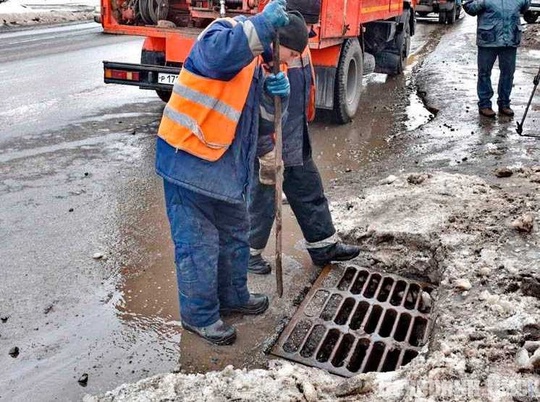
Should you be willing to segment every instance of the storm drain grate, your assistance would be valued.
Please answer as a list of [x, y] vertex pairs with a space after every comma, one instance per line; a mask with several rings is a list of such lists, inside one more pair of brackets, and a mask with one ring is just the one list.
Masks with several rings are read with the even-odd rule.
[[332, 373], [348, 377], [361, 373], [375, 371], [383, 372], [392, 371], [409, 363], [418, 353], [427, 340], [431, 327], [430, 312], [431, 308], [430, 303], [425, 303], [426, 296], [423, 292], [432, 293], [433, 285], [412, 281], [396, 275], [377, 272], [366, 268], [351, 265], [339, 266], [333, 265], [324, 269], [272, 350], [272, 354], [307, 365], [324, 369]]

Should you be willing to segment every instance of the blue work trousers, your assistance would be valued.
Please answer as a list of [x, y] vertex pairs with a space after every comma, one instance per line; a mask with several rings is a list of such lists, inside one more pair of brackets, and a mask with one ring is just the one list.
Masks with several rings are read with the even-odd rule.
[[510, 106], [510, 96], [513, 84], [516, 61], [517, 47], [478, 47], [478, 76], [477, 91], [479, 100], [478, 105], [479, 109], [492, 107], [491, 99], [494, 93], [491, 81], [491, 73], [496, 59], [498, 58], [500, 74], [498, 85], [498, 96], [497, 105], [501, 108]]
[[246, 203], [229, 203], [199, 194], [164, 179], [164, 189], [167, 212], [171, 228], [172, 237], [175, 247], [175, 260], [179, 294], [181, 320], [192, 326], [203, 327], [215, 323], [220, 317], [219, 308], [245, 305], [250, 297], [247, 286], [247, 269], [249, 257], [249, 245], [248, 240], [249, 222]]
[[[321, 178], [318, 170], [311, 157], [305, 159], [302, 166], [295, 166], [285, 167], [284, 174], [283, 190], [299, 224], [306, 241], [312, 243], [318, 242], [334, 235], [336, 231], [333, 224], [327, 200], [325, 196]], [[261, 184], [258, 177], [259, 167], [258, 159], [256, 161], [249, 201], [250, 229], [249, 240], [251, 248], [259, 250], [264, 249], [268, 241], [275, 216], [275, 187]]]

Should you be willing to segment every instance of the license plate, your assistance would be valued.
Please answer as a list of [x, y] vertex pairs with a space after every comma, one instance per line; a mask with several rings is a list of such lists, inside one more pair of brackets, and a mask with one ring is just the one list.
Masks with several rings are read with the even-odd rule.
[[170, 74], [162, 73], [158, 73], [158, 83], [163, 84], [173, 85], [176, 81], [178, 77], [178, 75], [176, 74]]

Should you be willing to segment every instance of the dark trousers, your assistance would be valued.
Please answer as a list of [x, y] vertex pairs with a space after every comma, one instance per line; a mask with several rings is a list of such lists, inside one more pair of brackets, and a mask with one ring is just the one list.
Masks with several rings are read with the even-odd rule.
[[[311, 157], [304, 160], [303, 166], [297, 166], [285, 167], [284, 174], [283, 190], [299, 224], [306, 241], [312, 243], [326, 239], [335, 234], [335, 230], [319, 172]], [[268, 241], [275, 216], [275, 187], [261, 184], [258, 177], [259, 165], [257, 160], [249, 200], [250, 229], [249, 240], [251, 249], [264, 249]]]
[[494, 93], [491, 81], [491, 73], [496, 59], [498, 58], [500, 74], [498, 85], [498, 96], [497, 105], [501, 108], [510, 106], [510, 96], [512, 88], [516, 62], [517, 47], [478, 47], [478, 76], [477, 91], [479, 100], [478, 105], [479, 109], [492, 107], [491, 99]]
[[164, 188], [167, 213], [170, 222], [172, 238], [175, 246], [175, 259], [182, 321], [197, 327], [212, 325], [220, 318], [219, 308], [243, 305], [250, 299], [247, 287], [247, 268], [249, 256], [248, 229], [249, 225], [246, 204], [238, 204], [228, 203], [205, 196], [164, 180]]

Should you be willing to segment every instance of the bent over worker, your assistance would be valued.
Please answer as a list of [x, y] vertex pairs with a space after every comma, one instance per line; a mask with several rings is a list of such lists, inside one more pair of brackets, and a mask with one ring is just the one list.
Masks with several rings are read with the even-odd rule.
[[256, 151], [259, 108], [259, 101], [263, 89], [272, 95], [288, 96], [289, 86], [286, 75], [270, 75], [264, 79], [257, 56], [269, 48], [278, 28], [288, 23], [284, 0], [275, 0], [267, 4], [261, 13], [250, 18], [240, 17], [216, 20], [200, 34], [184, 64], [170, 99], [165, 108], [159, 129], [156, 152], [156, 171], [163, 178], [166, 207], [175, 248], [175, 258], [182, 325], [186, 329], [215, 344], [230, 344], [236, 339], [236, 329], [221, 320], [221, 314], [228, 312], [259, 314], [265, 311], [269, 304], [267, 295], [249, 293], [247, 285], [247, 268], [249, 256], [248, 230], [249, 224], [245, 199]]
[[[306, 23], [311, 24], [318, 22], [319, 2], [308, 0], [288, 0], [288, 9], [293, 11], [302, 22], [303, 33], [292, 30], [290, 25], [280, 33], [280, 43], [301, 52], [301, 56], [288, 63], [287, 74], [292, 88], [287, 110], [286, 124], [283, 124], [283, 153], [284, 173], [283, 190], [299, 224], [306, 242], [306, 246], [314, 264], [322, 267], [332, 261], [344, 261], [356, 257], [360, 251], [358, 247], [341, 243], [337, 237], [319, 172], [313, 160], [307, 122], [313, 120], [315, 112], [315, 99], [314, 74], [309, 47], [301, 48], [298, 44], [302, 35], [308, 36]], [[267, 244], [275, 216], [275, 166], [274, 142], [267, 136], [261, 136], [259, 140], [258, 155], [253, 173], [254, 181], [249, 200], [250, 226], [250, 255], [248, 272], [259, 274], [267, 274], [271, 272], [271, 266], [261, 255]], [[261, 115], [261, 129], [272, 123], [273, 116]]]

